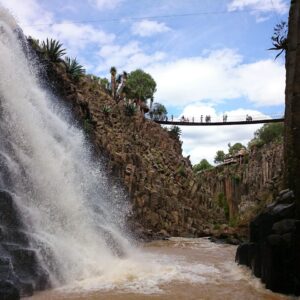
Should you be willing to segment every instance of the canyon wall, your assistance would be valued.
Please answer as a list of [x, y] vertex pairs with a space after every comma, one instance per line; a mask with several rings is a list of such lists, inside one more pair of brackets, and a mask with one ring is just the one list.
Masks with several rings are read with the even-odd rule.
[[228, 219], [234, 226], [236, 222], [247, 224], [266, 204], [271, 203], [273, 196], [282, 188], [283, 157], [283, 147], [282, 143], [271, 143], [258, 148], [253, 149], [238, 162], [233, 164], [222, 164], [211, 170], [198, 173], [197, 178], [201, 185], [204, 192], [206, 202], [215, 201], [219, 206], [223, 208]]

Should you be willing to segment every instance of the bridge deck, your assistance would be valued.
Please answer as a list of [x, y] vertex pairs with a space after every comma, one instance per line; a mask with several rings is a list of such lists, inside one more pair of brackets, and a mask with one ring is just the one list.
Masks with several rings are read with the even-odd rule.
[[278, 118], [274, 119], [265, 119], [261, 120], [243, 121], [237, 121], [217, 122], [191, 122], [183, 121], [185, 122], [179, 121], [167, 121], [155, 120], [153, 121], [159, 124], [169, 125], [188, 126], [209, 126], [238, 125], [255, 124], [259, 124], [280, 122], [284, 122], [284, 118]]

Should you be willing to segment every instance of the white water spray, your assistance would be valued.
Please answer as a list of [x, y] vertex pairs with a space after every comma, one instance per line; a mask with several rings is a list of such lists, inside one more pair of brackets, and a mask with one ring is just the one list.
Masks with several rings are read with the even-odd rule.
[[[113, 193], [113, 187], [108, 187], [106, 178], [99, 164], [92, 163], [89, 149], [86, 144], [83, 132], [65, 120], [67, 117], [62, 111], [61, 105], [56, 104], [52, 96], [40, 87], [35, 70], [30, 64], [23, 52], [22, 45], [16, 33], [17, 27], [13, 18], [0, 7], [0, 64], [1, 68], [0, 81], [0, 161], [6, 169], [5, 176], [0, 177], [0, 188], [9, 189], [14, 195], [25, 224], [32, 237], [32, 243], [39, 251], [39, 256], [45, 268], [49, 271], [53, 283], [60, 284], [102, 275], [121, 259], [115, 252], [122, 252], [125, 256], [130, 254], [129, 243], [120, 230], [121, 212], [115, 209], [111, 203], [118, 192]], [[112, 191], [110, 197], [106, 196], [108, 188]]]

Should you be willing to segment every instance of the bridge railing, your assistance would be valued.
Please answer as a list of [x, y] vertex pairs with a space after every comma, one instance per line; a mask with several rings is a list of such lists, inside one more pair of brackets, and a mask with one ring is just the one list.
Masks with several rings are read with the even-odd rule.
[[216, 123], [237, 122], [244, 122], [242, 121], [248, 122], [261, 120], [274, 119], [281, 119], [285, 118], [283, 113], [281, 114], [274, 114], [266, 116], [262, 115], [231, 115], [233, 116], [227, 115], [222, 116], [218, 116], [210, 117], [209, 119], [209, 115], [191, 116], [186, 116], [178, 118], [173, 117], [169, 115], [166, 116], [154, 117], [151, 119], [157, 121], [179, 122], [202, 123]]

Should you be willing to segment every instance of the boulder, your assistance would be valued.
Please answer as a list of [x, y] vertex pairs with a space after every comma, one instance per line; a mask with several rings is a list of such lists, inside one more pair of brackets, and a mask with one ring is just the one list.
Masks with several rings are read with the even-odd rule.
[[266, 288], [270, 289], [275, 292], [290, 294], [300, 295], [300, 221], [295, 219], [295, 204], [290, 202], [293, 193], [287, 190], [279, 194], [276, 202], [268, 206], [265, 211], [258, 215], [250, 224], [250, 242], [239, 246], [236, 253], [236, 260], [238, 264], [245, 265], [252, 269], [255, 276], [260, 277]]
[[3, 300], [19, 300], [20, 298], [20, 294], [18, 289], [11, 281], [5, 280], [0, 280], [0, 299]]

